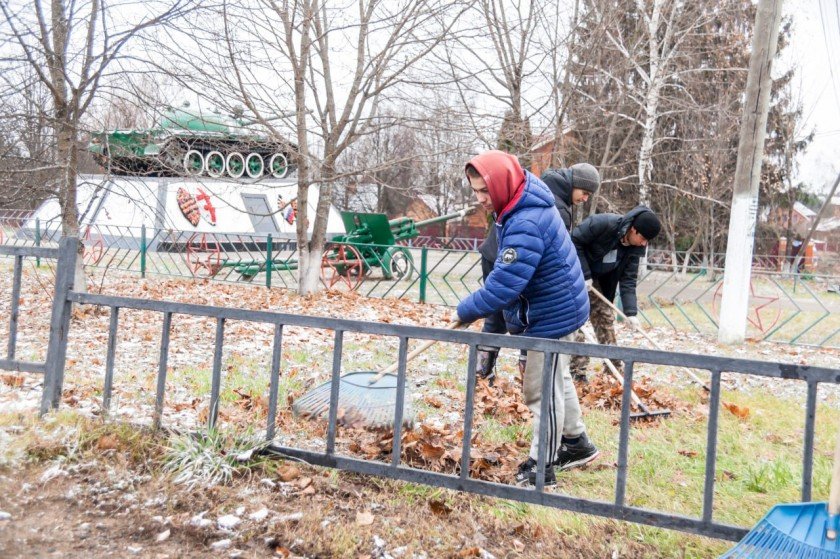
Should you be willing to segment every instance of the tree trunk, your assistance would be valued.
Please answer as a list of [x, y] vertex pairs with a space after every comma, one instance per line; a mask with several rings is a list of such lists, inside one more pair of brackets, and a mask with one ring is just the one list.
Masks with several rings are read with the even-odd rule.
[[[80, 232], [77, 203], [77, 175], [78, 153], [77, 130], [68, 120], [64, 110], [58, 111], [57, 149], [58, 159], [62, 165], [62, 169], [58, 191], [58, 197], [62, 215], [62, 236], [81, 238]], [[87, 285], [83, 257], [84, 246], [80, 241], [74, 274], [74, 291], [81, 292], [87, 292]]]

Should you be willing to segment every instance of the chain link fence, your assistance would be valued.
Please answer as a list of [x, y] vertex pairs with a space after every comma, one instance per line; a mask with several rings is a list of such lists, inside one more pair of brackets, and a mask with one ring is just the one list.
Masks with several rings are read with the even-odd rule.
[[[82, 228], [84, 264], [98, 269], [167, 276], [188, 277], [293, 289], [297, 286], [298, 253], [296, 240], [265, 235], [226, 233], [199, 233], [166, 229], [90, 225]], [[440, 239], [432, 237], [418, 237], [402, 244], [388, 245], [349, 243], [328, 243], [321, 257], [321, 281], [327, 289], [353, 290], [367, 297], [410, 299], [418, 302], [453, 306], [482, 283], [478, 239]], [[752, 339], [831, 348], [840, 346], [840, 257], [825, 253], [804, 259], [801, 273], [790, 274], [790, 255], [755, 255], [752, 275], [747, 336]], [[637, 283], [641, 316], [651, 325], [710, 335], [716, 334], [722, 293], [723, 255], [704, 256], [651, 249]], [[57, 246], [61, 227], [55, 222], [43, 223], [22, 212], [14, 214], [0, 213], [0, 235], [6, 245], [35, 246]]]

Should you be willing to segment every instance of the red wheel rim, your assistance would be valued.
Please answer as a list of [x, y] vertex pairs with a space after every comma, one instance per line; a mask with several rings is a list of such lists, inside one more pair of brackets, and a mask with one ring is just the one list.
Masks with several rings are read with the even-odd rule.
[[351, 245], [339, 244], [326, 248], [322, 256], [321, 275], [322, 282], [328, 289], [332, 289], [337, 285], [352, 290], [358, 289], [365, 272], [365, 264], [358, 250]]

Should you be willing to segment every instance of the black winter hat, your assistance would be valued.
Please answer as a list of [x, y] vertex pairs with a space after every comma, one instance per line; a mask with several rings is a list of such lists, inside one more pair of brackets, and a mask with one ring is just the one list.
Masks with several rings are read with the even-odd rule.
[[601, 183], [600, 175], [595, 167], [588, 163], [579, 163], [571, 166], [572, 176], [572, 187], [584, 190], [593, 194]]
[[659, 233], [661, 229], [661, 224], [659, 219], [653, 211], [649, 210], [644, 210], [636, 216], [632, 224], [636, 231], [649, 241], [655, 238]]

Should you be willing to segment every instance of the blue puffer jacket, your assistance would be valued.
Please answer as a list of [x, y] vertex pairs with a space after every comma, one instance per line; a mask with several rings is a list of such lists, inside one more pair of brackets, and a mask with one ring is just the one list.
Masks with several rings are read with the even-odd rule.
[[526, 183], [518, 201], [503, 212], [496, 222], [499, 248], [493, 270], [487, 278], [484, 286], [461, 301], [456, 311], [463, 321], [470, 322], [503, 309], [509, 332], [530, 336], [556, 339], [574, 332], [585, 323], [589, 315], [589, 301], [580, 264], [574, 246], [555, 206], [554, 196], [543, 182], [526, 171]]

